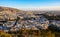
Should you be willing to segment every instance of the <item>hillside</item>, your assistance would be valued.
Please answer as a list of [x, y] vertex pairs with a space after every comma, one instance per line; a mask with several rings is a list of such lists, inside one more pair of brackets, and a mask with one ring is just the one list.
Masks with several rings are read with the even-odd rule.
[[6, 7], [0, 7], [0, 12], [3, 11], [15, 12], [18, 12], [23, 11], [18, 9]]

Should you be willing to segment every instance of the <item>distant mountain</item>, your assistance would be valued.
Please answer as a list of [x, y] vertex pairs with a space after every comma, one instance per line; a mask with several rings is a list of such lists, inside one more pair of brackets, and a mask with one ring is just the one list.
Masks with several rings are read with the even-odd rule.
[[3, 12], [1, 13], [10, 14], [18, 14], [16, 13], [21, 14], [19, 13], [24, 14], [33, 14], [33, 12], [32, 11], [28, 11], [20, 10], [15, 8], [5, 7], [0, 7], [0, 13]]
[[0, 12], [3, 11], [15, 12], [20, 12], [21, 10], [13, 8], [5, 7], [0, 7]]

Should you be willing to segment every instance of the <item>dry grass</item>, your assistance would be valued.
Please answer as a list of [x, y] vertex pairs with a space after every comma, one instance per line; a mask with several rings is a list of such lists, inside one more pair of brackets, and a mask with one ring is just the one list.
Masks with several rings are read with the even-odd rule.
[[20, 32], [16, 34], [11, 33], [13, 34], [11, 34], [3, 32], [0, 32], [0, 37], [60, 37], [60, 33], [58, 32], [53, 32], [49, 30], [28, 30], [24, 29], [26, 30], [21, 30], [20, 29], [21, 33]]

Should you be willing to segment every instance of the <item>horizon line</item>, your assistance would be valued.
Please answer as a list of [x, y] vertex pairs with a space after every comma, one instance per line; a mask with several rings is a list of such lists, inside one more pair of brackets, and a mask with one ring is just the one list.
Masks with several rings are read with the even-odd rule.
[[6, 6], [0, 6], [0, 7], [4, 7], [13, 8], [26, 11], [32, 10], [31, 11], [37, 10], [38, 12], [39, 10], [43, 11], [48, 10], [60, 10], [60, 6], [48, 6], [36, 7], [18, 7], [20, 8], [16, 7]]

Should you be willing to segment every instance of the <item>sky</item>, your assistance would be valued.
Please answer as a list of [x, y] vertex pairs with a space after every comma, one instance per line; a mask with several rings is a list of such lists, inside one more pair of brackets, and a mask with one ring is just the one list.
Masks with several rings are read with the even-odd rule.
[[6, 7], [10, 7], [19, 9], [24, 10], [60, 10], [60, 0], [0, 0], [0, 6]]

